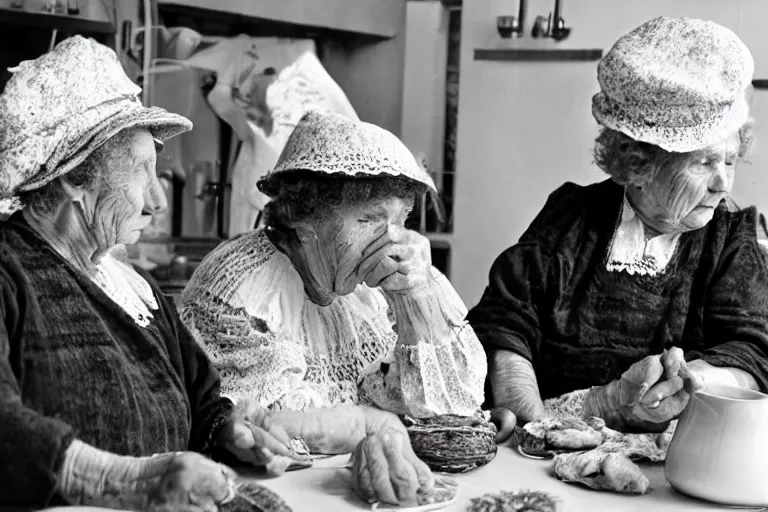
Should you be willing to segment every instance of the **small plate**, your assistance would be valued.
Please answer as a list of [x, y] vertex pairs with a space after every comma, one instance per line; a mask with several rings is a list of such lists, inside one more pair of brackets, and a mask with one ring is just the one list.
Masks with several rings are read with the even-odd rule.
[[517, 445], [516, 450], [519, 454], [527, 458], [538, 460], [548, 460], [554, 458], [554, 454], [548, 451], [546, 455], [530, 454], [524, 451], [521, 445]]

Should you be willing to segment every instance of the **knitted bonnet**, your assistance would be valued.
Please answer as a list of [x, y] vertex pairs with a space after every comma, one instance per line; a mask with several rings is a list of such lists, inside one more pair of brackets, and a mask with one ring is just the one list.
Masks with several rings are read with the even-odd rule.
[[410, 151], [395, 135], [384, 129], [372, 124], [355, 120], [339, 113], [310, 111], [304, 114], [286, 143], [274, 169], [262, 178], [257, 185], [260, 191], [272, 197], [279, 193], [282, 178], [294, 171], [309, 171], [353, 177], [401, 176], [425, 185], [432, 190], [436, 190], [433, 180], [423, 167], [419, 165]]
[[598, 65], [598, 81], [602, 90], [593, 97], [592, 112], [597, 122], [606, 127], [623, 133], [636, 140], [656, 145], [670, 152], [691, 152], [722, 141], [747, 121], [749, 112], [745, 92], [752, 80], [754, 61], [748, 49], [732, 31], [713, 22], [689, 18], [658, 17], [646, 23], [619, 39]]

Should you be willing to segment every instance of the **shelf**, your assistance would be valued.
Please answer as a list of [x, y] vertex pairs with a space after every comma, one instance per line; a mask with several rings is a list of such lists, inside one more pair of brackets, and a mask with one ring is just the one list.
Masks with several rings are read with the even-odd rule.
[[580, 61], [596, 61], [601, 59], [603, 55], [603, 49], [528, 49], [506, 48], [499, 48], [497, 49], [475, 49], [474, 54], [474, 60], [491, 61], [555, 62]]
[[115, 27], [112, 22], [92, 19], [80, 16], [60, 14], [53, 14], [45, 12], [32, 12], [18, 9], [0, 8], [0, 24], [8, 24], [31, 27], [35, 27], [57, 29], [63, 32], [72, 33], [113, 34], [116, 32]]
[[275, 22], [385, 38], [392, 38], [402, 30], [405, 14], [405, 0], [220, 0], [213, 2], [206, 0], [158, 0], [158, 5], [163, 9], [181, 10], [205, 19], [213, 15]]

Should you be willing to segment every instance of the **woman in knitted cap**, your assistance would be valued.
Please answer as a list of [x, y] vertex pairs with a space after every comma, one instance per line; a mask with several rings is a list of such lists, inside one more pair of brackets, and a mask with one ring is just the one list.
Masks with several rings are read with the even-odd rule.
[[[492, 429], [479, 414], [486, 371], [485, 355], [471, 327], [464, 320], [466, 308], [445, 277], [431, 265], [429, 241], [403, 226], [416, 198], [435, 185], [398, 138], [384, 129], [337, 114], [312, 112], [306, 113], [289, 139], [274, 170], [259, 182], [259, 189], [273, 198], [264, 211], [264, 227], [219, 245], [196, 270], [182, 296], [181, 317], [206, 348], [221, 373], [223, 391], [237, 398], [252, 398], [273, 410], [303, 410], [368, 403], [395, 414], [412, 417], [414, 430], [444, 424], [440, 418], [454, 416], [453, 430], [467, 429], [476, 437], [465, 454], [457, 449], [454, 460], [429, 460], [430, 442], [413, 446], [433, 468], [463, 470], [487, 463], [495, 452]], [[338, 413], [339, 424], [349, 423], [344, 414]]]
[[237, 411], [230, 400], [219, 395], [219, 374], [179, 319], [173, 304], [145, 274], [121, 260], [115, 249], [137, 241], [141, 230], [167, 205], [156, 175], [156, 147], [165, 139], [192, 128], [188, 120], [158, 108], [144, 108], [138, 100], [139, 89], [126, 77], [113, 51], [93, 41], [76, 36], [59, 44], [50, 54], [19, 64], [0, 98], [0, 197], [5, 211], [24, 206], [3, 223], [0, 236], [0, 508], [37, 510], [52, 504], [82, 504], [139, 510], [165, 505], [169, 510], [235, 510], [246, 501], [265, 510], [288, 511], [279, 498], [257, 485], [236, 481], [233, 471], [200, 455], [205, 454], [278, 471], [306, 459], [289, 435], [323, 439], [328, 444], [343, 444], [349, 452], [358, 444], [368, 457], [357, 457], [357, 474], [366, 475], [369, 490], [384, 498], [393, 493], [387, 466], [411, 471], [415, 485], [395, 487], [401, 500], [429, 493], [433, 482], [430, 471], [411, 451], [403, 428], [389, 414], [358, 411], [353, 425], [337, 435], [324, 429], [323, 415], [304, 414], [301, 418], [270, 416], [251, 403]]
[[736, 165], [744, 159], [752, 139], [746, 98], [754, 67], [749, 51], [733, 32], [712, 22], [683, 18], [655, 18], [620, 39], [598, 66], [598, 79], [602, 90], [593, 97], [593, 116], [603, 126], [595, 147], [596, 163], [611, 179], [585, 187], [567, 183], [554, 192], [518, 243], [502, 253], [491, 268], [489, 284], [479, 304], [467, 316], [489, 355], [489, 377], [500, 441], [511, 433], [516, 423], [540, 419], [551, 413], [544, 401], [577, 390], [578, 403], [567, 399], [572, 414], [603, 417], [610, 426], [622, 430], [661, 432], [682, 412], [693, 388], [719, 383], [768, 391], [768, 273], [757, 242], [757, 214], [755, 208], [736, 210], [728, 200]]

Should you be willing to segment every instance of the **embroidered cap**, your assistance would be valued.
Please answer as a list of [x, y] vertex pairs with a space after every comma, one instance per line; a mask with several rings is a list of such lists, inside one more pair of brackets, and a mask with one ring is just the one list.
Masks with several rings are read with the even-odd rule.
[[60, 42], [53, 51], [33, 60], [25, 61], [10, 70], [13, 74], [0, 97], [0, 195], [4, 208], [11, 208], [9, 199], [19, 192], [37, 189], [70, 171], [117, 133], [130, 127], [146, 127], [156, 139], [164, 140], [191, 129], [193, 124], [185, 118], [157, 107], [145, 108], [139, 99], [141, 89], [131, 81], [122, 68], [114, 51], [91, 39], [75, 36]]
[[258, 182], [258, 190], [274, 198], [279, 192], [281, 179], [289, 173], [300, 170], [343, 175], [351, 177], [401, 176], [423, 184], [434, 191], [436, 187], [431, 177], [425, 169], [419, 165], [413, 155], [397, 136], [379, 126], [356, 120], [339, 113], [310, 111], [304, 114], [287, 141], [274, 169]]
[[592, 99], [592, 112], [597, 122], [606, 127], [623, 133], [636, 140], [653, 144], [672, 152], [691, 152], [722, 141], [748, 121], [749, 110], [745, 94], [754, 74], [754, 60], [748, 49], [732, 31], [713, 22], [689, 18], [658, 17], [646, 23], [619, 39], [598, 65], [598, 79], [601, 89]]

